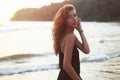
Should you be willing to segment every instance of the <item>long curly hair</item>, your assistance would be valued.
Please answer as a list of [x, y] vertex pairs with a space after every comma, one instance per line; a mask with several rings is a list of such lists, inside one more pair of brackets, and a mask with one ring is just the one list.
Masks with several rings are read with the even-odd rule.
[[75, 7], [71, 4], [67, 4], [65, 5], [59, 9], [54, 18], [54, 23], [52, 31], [53, 39], [53, 43], [54, 51], [56, 55], [58, 54], [61, 48], [61, 43], [63, 38], [65, 34], [66, 26], [67, 26], [66, 22], [68, 14], [71, 10], [75, 10]]

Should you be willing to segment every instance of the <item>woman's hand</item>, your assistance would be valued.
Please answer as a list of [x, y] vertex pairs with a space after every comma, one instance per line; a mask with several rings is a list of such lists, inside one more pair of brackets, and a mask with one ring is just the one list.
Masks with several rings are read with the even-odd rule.
[[77, 21], [77, 26], [75, 26], [75, 29], [79, 31], [80, 32], [84, 31], [83, 30], [81, 24], [81, 19], [79, 17]]

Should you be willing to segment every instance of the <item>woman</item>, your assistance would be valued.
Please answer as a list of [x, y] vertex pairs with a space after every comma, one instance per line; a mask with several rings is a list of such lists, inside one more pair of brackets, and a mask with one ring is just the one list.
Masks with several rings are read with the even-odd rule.
[[[86, 54], [88, 54], [90, 52], [88, 44], [84, 34], [83, 30], [81, 26], [80, 21], [77, 16], [75, 7], [71, 4], [67, 4], [65, 5], [59, 9], [54, 19], [54, 24], [52, 32], [53, 36], [54, 46], [55, 54], [58, 55], [59, 53], [59, 62], [60, 72], [57, 80], [82, 80], [79, 74], [80, 73], [80, 69], [79, 54], [78, 49], [79, 49]], [[74, 31], [75, 28], [79, 33], [82, 41], [81, 43], [75, 35], [73, 31]]]

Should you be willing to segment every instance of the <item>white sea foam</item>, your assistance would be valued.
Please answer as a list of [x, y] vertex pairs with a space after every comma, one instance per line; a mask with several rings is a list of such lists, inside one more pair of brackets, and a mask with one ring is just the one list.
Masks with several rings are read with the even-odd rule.
[[115, 53], [111, 54], [106, 54], [94, 56], [92, 56], [82, 59], [81, 62], [100, 62], [113, 58], [120, 57], [120, 53]]
[[45, 65], [41, 66], [24, 66], [20, 67], [22, 66], [18, 67], [6, 68], [0, 69], [0, 75], [3, 76], [1, 75], [6, 75], [19, 74], [27, 72], [41, 71], [47, 70], [56, 69], [59, 67], [56, 65]]

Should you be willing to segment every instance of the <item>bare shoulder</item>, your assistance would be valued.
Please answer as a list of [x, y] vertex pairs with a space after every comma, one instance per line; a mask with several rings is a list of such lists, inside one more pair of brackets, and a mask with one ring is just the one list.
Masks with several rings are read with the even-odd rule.
[[69, 33], [65, 35], [65, 41], [70, 42], [75, 41], [76, 37], [75, 34], [71, 33]]

